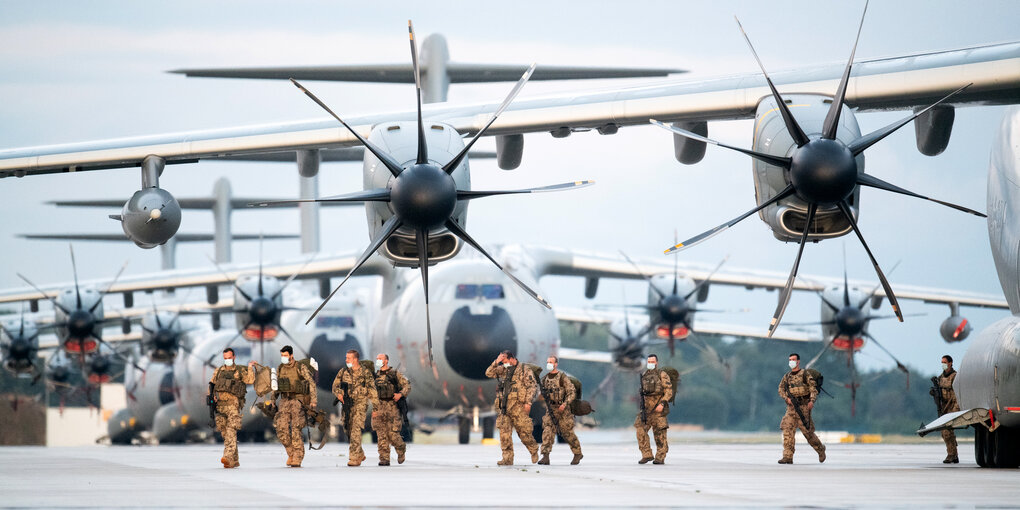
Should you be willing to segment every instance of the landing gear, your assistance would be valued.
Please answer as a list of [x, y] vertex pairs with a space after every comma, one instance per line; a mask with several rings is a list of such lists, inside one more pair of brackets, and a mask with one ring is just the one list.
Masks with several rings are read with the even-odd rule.
[[458, 420], [458, 440], [459, 444], [468, 444], [470, 439], [471, 420], [466, 417], [461, 416], [457, 418]]
[[490, 416], [482, 418], [482, 435], [483, 439], [490, 439], [494, 438], [495, 428], [495, 424], [496, 420], [495, 416]]
[[975, 460], [980, 467], [1003, 468], [1015, 468], [1020, 467], [1020, 430], [1004, 427], [1000, 427], [993, 432], [988, 431], [984, 426], [975, 426]]

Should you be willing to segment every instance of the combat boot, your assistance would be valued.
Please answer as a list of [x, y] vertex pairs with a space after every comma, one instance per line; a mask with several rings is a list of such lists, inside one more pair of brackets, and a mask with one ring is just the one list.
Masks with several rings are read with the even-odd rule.
[[959, 459], [958, 456], [956, 456], [948, 455], [944, 461], [942, 462], [945, 464], [955, 463], [959, 463]]
[[380, 460], [378, 464], [380, 466], [390, 466], [390, 463], [387, 459], [386, 461]]
[[818, 454], [819, 462], [823, 464], [826, 459], [826, 449], [824, 445], [823, 444], [818, 452]]
[[531, 452], [531, 462], [534, 464], [538, 462], [538, 450]]
[[653, 460], [652, 463], [656, 465], [660, 465], [664, 464], [664, 458], [663, 460], [657, 459]]
[[793, 462], [792, 458], [788, 458], [784, 457], [777, 462], [780, 464], [793, 464]]
[[499, 461], [497, 463], [498, 466], [506, 466], [513, 465], [513, 459], [504, 457]]
[[355, 467], [360, 466], [362, 461], [360, 460], [356, 460], [352, 459], [346, 464], [350, 467]]
[[653, 460], [653, 457], [642, 457], [638, 462], [638, 464], [645, 464]]
[[573, 458], [570, 463], [572, 465], [577, 465], [583, 457], [583, 455], [579, 453], [573, 456]]
[[537, 464], [542, 465], [549, 465], [550, 463], [549, 455], [548, 453], [544, 453], [541, 458], [537, 463]]
[[405, 460], [405, 451], [398, 451], [397, 454], [397, 460], [398, 464], [403, 464]]
[[231, 461], [225, 457], [221, 457], [221, 459], [220, 460], [224, 468], [231, 468]]

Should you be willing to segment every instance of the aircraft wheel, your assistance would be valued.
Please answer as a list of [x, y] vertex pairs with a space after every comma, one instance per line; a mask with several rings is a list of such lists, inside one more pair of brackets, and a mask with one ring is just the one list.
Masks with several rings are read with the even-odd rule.
[[458, 440], [459, 444], [468, 444], [470, 439], [470, 429], [471, 423], [469, 419], [465, 417], [458, 417]]
[[1000, 427], [995, 434], [999, 436], [996, 441], [996, 457], [997, 467], [1002, 468], [1015, 468], [1020, 467], [1020, 433], [1015, 429], [1008, 429], [1004, 427]]
[[988, 464], [986, 454], [986, 447], [988, 431], [981, 425], [975, 425], [975, 460], [979, 467], [988, 467]]
[[988, 431], [986, 435], [985, 448], [985, 457], [988, 467], [996, 468], [999, 467], [997, 455], [998, 451], [998, 440], [999, 434], [996, 432], [992, 432]]
[[496, 420], [495, 416], [490, 416], [482, 419], [482, 430], [483, 438], [488, 439], [494, 438], [495, 434], [495, 424]]

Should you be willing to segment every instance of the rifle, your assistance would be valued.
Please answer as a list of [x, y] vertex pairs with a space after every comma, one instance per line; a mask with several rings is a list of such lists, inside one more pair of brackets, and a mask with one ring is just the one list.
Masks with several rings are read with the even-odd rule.
[[942, 393], [941, 388], [939, 384], [939, 377], [934, 375], [931, 379], [933, 387], [929, 390], [929, 394], [933, 396], [934, 402], [936, 406], [937, 415], [941, 416], [945, 404], [942, 397]]
[[508, 407], [508, 395], [512, 385], [512, 378], [518, 365], [513, 365], [507, 369], [505, 373], [504, 378], [501, 382], [500, 386], [499, 407], [500, 413], [505, 415]]
[[643, 389], [643, 377], [639, 376], [639, 406], [641, 419], [642, 423], [647, 423], [647, 412], [645, 402], [645, 393]]
[[216, 410], [217, 404], [215, 394], [215, 383], [211, 382], [209, 384], [209, 393], [207, 396], [207, 404], [209, 408], [210, 425], [215, 427], [215, 419], [217, 408]]
[[798, 398], [791, 395], [789, 389], [789, 384], [787, 378], [784, 377], [783, 381], [784, 391], [789, 399], [796, 413], [800, 419], [802, 425], [806, 430], [809, 426], [808, 421], [806, 420], [804, 415], [798, 403]]
[[329, 435], [329, 421], [325, 412], [320, 410], [314, 409], [309, 405], [302, 404], [302, 408], [304, 412], [306, 421], [306, 429], [310, 427], [314, 422], [320, 433], [320, 443], [318, 448], [313, 447], [310, 430], [308, 432], [309, 450], [321, 450], [328, 439]]
[[401, 416], [404, 426], [410, 427], [408, 415], [409, 410], [406, 398], [402, 395], [400, 399], [396, 401], [396, 405], [397, 409]]
[[[349, 442], [350, 439], [351, 427], [351, 399], [349, 391], [349, 384], [341, 381], [340, 388], [343, 394], [343, 405], [341, 411], [343, 418], [343, 427]], [[334, 406], [341, 401], [339, 400], [341, 399], [334, 397]]]

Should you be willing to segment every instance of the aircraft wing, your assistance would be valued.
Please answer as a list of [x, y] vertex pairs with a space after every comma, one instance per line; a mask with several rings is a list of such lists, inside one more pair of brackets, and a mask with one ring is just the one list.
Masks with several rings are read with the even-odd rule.
[[611, 364], [613, 362], [611, 353], [605, 351], [601, 351], [560, 347], [557, 356], [562, 359]]
[[[761, 98], [771, 95], [761, 74], [752, 73], [721, 78], [696, 80], [663, 80], [653, 84], [521, 99], [513, 103], [485, 134], [504, 135], [544, 132], [582, 131], [647, 124], [653, 118], [666, 122], [751, 119]], [[311, 149], [335, 149], [357, 145], [356, 138], [333, 119], [322, 119], [59, 145], [0, 150], [0, 177], [139, 166], [143, 158], [152, 154], [164, 158], [168, 164], [192, 162], [207, 158]], [[954, 106], [1020, 103], [1020, 41], [952, 50], [857, 61], [848, 85], [845, 103], [860, 111], [904, 109], [928, 105], [966, 84], [974, 84], [948, 101]], [[830, 95], [835, 91], [844, 66], [837, 63], [776, 73], [771, 76], [783, 93], [817, 93]], [[485, 125], [498, 103], [460, 105], [440, 103], [422, 106], [426, 120], [447, 123], [463, 135], [475, 134]], [[375, 124], [416, 119], [416, 110], [360, 115], [340, 114], [366, 138]], [[307, 112], [317, 111], [317, 107], [309, 102]]]
[[[672, 274], [674, 270], [672, 259], [662, 257], [661, 262], [650, 262], [646, 259], [634, 259], [637, 268], [619, 256], [559, 248], [539, 247], [527, 247], [527, 255], [539, 275], [577, 276], [591, 278], [642, 279], [641, 275]], [[1008, 305], [1003, 296], [891, 283], [898, 300], [915, 300], [936, 304], [956, 304], [975, 307], [1008, 309]], [[724, 266], [721, 270], [712, 276], [710, 285], [727, 285], [744, 287], [750, 289], [783, 289], [789, 275], [782, 273]], [[795, 290], [816, 292], [844, 284], [841, 279], [821, 276], [799, 275], [794, 285]], [[681, 261], [678, 266], [680, 273], [700, 282], [709, 276], [713, 267]], [[879, 285], [875, 281], [849, 280], [850, 286], [870, 291]], [[878, 288], [874, 296], [885, 297], [884, 289]]]
[[[193, 287], [205, 287], [229, 285], [240, 276], [254, 274], [259, 270], [258, 264], [223, 266], [224, 273], [214, 268], [176, 270], [122, 277], [112, 288], [109, 280], [82, 281], [81, 285], [103, 290], [109, 288], [109, 294], [165, 290]], [[353, 268], [359, 253], [352, 253], [317, 257], [308, 263], [308, 257], [271, 264], [264, 264], [262, 273], [284, 280], [300, 270], [299, 279], [317, 279], [344, 276]], [[40, 293], [30, 287], [0, 291], [0, 304], [5, 303], [43, 299]], [[371, 257], [359, 271], [358, 276], [380, 275], [389, 270], [390, 264], [380, 256], [376, 255]], [[67, 282], [59, 284], [41, 285], [40, 289], [52, 298], [68, 286]], [[142, 314], [151, 311], [150, 307], [139, 306]]]
[[[618, 311], [606, 310], [594, 310], [581, 308], [555, 307], [555, 313], [557, 320], [564, 322], [605, 325], [624, 318], [624, 314]], [[730, 336], [767, 339], [767, 329], [744, 325], [716, 323], [697, 320], [694, 329], [696, 333]], [[806, 342], [822, 342], [821, 332], [781, 326], [773, 335], [771, 339]], [[628, 314], [632, 317], [646, 318], [645, 314]]]
[[974, 408], [945, 414], [926, 425], [922, 424], [917, 433], [922, 437], [931, 432], [947, 429], [956, 429], [965, 428], [968, 426], [989, 421], [989, 413], [988, 409], [980, 408]]

